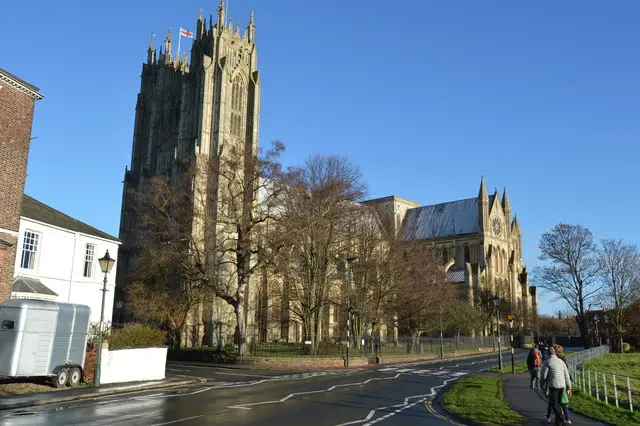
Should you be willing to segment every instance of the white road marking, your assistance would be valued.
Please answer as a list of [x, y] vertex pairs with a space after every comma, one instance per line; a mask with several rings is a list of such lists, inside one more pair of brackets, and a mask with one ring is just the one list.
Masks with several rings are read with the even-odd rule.
[[404, 369], [400, 369], [396, 370], [396, 372], [403, 373], [414, 371], [416, 369], [410, 368], [402, 368]]
[[[439, 389], [445, 386], [448, 382], [458, 380], [458, 378], [452, 378], [444, 381], [442, 385], [432, 387], [429, 394], [406, 397], [403, 403], [386, 407], [382, 407], [371, 410], [365, 418], [335, 425], [338, 426], [344, 426], [365, 423], [363, 426], [369, 426], [386, 419], [390, 417], [429, 399], [432, 400], [437, 393], [436, 389]], [[388, 409], [395, 408], [397, 409], [383, 416], [370, 421], [372, 419], [376, 412]], [[414, 402], [409, 405], [409, 400], [416, 398], [421, 398]]]
[[226, 408], [243, 408], [261, 405], [281, 403], [286, 401], [296, 396], [301, 395], [305, 395], [330, 392], [337, 388], [361, 385], [365, 385], [373, 381], [389, 380], [393, 380], [398, 378], [401, 374], [397, 374], [393, 377], [373, 378], [369, 379], [363, 382], [351, 383], [335, 385], [323, 390], [319, 390], [302, 392], [293, 393], [286, 396], [278, 400], [266, 401], [229, 406]]
[[278, 376], [271, 376], [257, 375], [247, 374], [235, 373], [217, 372], [213, 373], [216, 374], [224, 375], [237, 376], [250, 377], [265, 378], [269, 378], [280, 377]]
[[199, 416], [194, 416], [177, 420], [167, 422], [163, 423], [158, 423], [151, 426], [161, 426], [178, 423], [181, 422], [198, 418], [201, 418], [205, 416], [203, 415], [197, 415]]

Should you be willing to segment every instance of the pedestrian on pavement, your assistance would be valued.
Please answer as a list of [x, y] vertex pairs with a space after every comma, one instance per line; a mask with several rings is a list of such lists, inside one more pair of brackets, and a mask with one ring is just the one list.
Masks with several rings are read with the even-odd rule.
[[[572, 383], [574, 379], [569, 368], [566, 357], [565, 358], [563, 347], [562, 345], [556, 344], [554, 347], [557, 357], [563, 361], [567, 367], [569, 371], [570, 379]], [[565, 395], [563, 395], [561, 405], [565, 419], [568, 424], [572, 424], [569, 418], [568, 401], [568, 395], [566, 395], [566, 389], [565, 391]], [[547, 418], [550, 414], [549, 408]]]
[[536, 390], [540, 390], [541, 371], [543, 363], [541, 354], [539, 350], [534, 346], [529, 353], [527, 359], [527, 365], [530, 375], [530, 388]]
[[[555, 348], [552, 346], [548, 348], [549, 353], [549, 357], [544, 365], [542, 375], [543, 381], [547, 384], [549, 391], [549, 399], [551, 402], [553, 411], [555, 415], [555, 424], [563, 426], [567, 424], [561, 405], [563, 392], [567, 391], [567, 396], [571, 396], [571, 381], [568, 368], [564, 362], [557, 357]], [[547, 422], [550, 422], [550, 416], [547, 416]]]

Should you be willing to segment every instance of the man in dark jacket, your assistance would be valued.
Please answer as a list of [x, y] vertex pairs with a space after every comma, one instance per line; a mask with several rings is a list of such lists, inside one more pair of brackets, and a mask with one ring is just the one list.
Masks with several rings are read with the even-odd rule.
[[530, 375], [530, 389], [540, 390], [540, 383], [541, 369], [543, 364], [542, 361], [542, 357], [539, 350], [534, 346], [529, 353], [527, 359], [527, 364]]

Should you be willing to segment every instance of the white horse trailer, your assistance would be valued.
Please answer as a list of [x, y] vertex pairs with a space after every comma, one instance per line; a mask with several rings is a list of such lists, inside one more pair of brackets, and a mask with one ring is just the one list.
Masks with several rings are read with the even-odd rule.
[[85, 358], [90, 315], [90, 310], [88, 306], [27, 299], [8, 299], [0, 304], [0, 376], [23, 377], [45, 376], [52, 379], [54, 386], [76, 385], [81, 381]]

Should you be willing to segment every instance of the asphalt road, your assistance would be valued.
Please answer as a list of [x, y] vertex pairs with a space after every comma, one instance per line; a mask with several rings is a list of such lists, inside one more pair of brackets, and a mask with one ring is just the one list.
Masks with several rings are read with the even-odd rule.
[[[152, 425], [156, 426], [167, 425], [193, 426], [198, 425], [374, 425], [442, 425], [451, 424], [430, 409], [429, 401], [447, 384], [468, 375], [495, 366], [497, 354], [409, 364], [381, 365], [374, 369], [337, 370], [309, 373], [290, 373], [273, 371], [228, 369], [171, 364], [167, 365], [167, 376], [191, 377], [199, 382], [178, 389], [105, 397], [98, 399], [0, 412], [0, 425]], [[516, 356], [517, 360], [526, 358], [526, 351], [519, 351]], [[511, 359], [505, 352], [505, 363]]]

